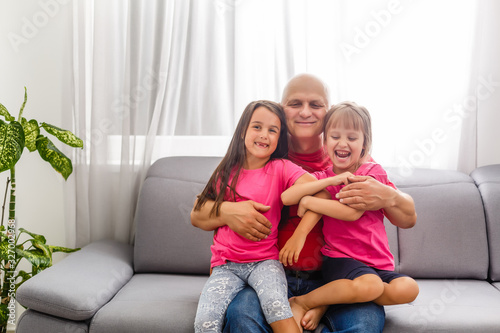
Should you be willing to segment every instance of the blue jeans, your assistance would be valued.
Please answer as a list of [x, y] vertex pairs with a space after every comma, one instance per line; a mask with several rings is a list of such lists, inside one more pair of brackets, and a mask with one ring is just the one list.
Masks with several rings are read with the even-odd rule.
[[[322, 319], [325, 327], [321, 333], [338, 332], [346, 333], [349, 332], [363, 333], [374, 332], [382, 332], [385, 322], [385, 313], [383, 307], [371, 302], [367, 303], [347, 304], [330, 306]], [[239, 292], [230, 304], [227, 310], [224, 325], [223, 333], [272, 333], [271, 327], [267, 324], [261, 309], [259, 301], [256, 294], [252, 288], [247, 287]], [[293, 277], [287, 276], [289, 292], [289, 297], [302, 295], [320, 286], [323, 282], [319, 280], [304, 280]]]

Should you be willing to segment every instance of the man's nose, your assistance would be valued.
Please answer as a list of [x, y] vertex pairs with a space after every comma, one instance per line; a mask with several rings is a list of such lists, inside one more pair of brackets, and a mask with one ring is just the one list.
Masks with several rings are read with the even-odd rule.
[[304, 118], [307, 118], [311, 116], [312, 115], [312, 111], [309, 105], [306, 104], [299, 113], [300, 116]]

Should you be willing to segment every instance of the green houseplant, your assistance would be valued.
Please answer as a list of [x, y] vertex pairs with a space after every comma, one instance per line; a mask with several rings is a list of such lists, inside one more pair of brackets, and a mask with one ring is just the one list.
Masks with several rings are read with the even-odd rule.
[[[0, 294], [1, 298], [0, 309], [0, 332], [7, 332], [7, 323], [15, 323], [15, 294], [18, 287], [28, 279], [46, 268], [52, 266], [52, 255], [55, 251], [68, 253], [78, 250], [64, 247], [48, 245], [44, 236], [33, 233], [23, 228], [16, 229], [16, 178], [15, 167], [25, 148], [31, 152], [38, 151], [41, 158], [49, 163], [66, 180], [73, 171], [71, 160], [60, 151], [47, 136], [42, 134], [42, 130], [55, 137], [63, 143], [72, 147], [83, 148], [83, 142], [71, 132], [43, 122], [41, 123], [34, 119], [28, 120], [22, 116], [27, 99], [27, 92], [25, 87], [24, 100], [17, 119], [10, 114], [5, 106], [0, 103], [0, 114], [6, 121], [0, 119], [0, 172], [10, 171], [10, 176], [7, 180], [0, 230], [0, 265], [1, 283]], [[27, 260], [32, 267], [31, 272], [17, 270], [18, 265], [23, 259]], [[10, 182], [10, 193], [8, 222], [4, 225], [5, 206], [8, 190]]]

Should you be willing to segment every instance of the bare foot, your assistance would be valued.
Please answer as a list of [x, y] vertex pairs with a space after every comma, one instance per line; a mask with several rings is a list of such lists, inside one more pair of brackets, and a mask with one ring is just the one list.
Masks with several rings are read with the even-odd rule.
[[301, 323], [302, 319], [308, 310], [304, 308], [297, 302], [296, 296], [289, 299], [289, 300], [293, 316], [298, 325], [301, 332], [303, 331], [303, 329]]
[[301, 321], [301, 325], [305, 328], [304, 329], [313, 331], [314, 330], [318, 327], [320, 321], [326, 311], [328, 307], [329, 306], [322, 306], [315, 308], [311, 309], [305, 313]]

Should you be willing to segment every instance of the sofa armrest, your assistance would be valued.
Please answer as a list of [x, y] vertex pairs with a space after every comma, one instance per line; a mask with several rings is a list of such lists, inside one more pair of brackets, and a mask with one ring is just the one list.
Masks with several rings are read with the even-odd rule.
[[85, 320], [90, 318], [120, 290], [130, 279], [133, 275], [133, 247], [128, 244], [109, 240], [92, 243], [84, 247], [79, 251], [71, 254], [53, 266], [43, 271], [30, 279], [18, 288], [16, 298], [19, 303], [28, 308], [47, 314], [72, 320]]

